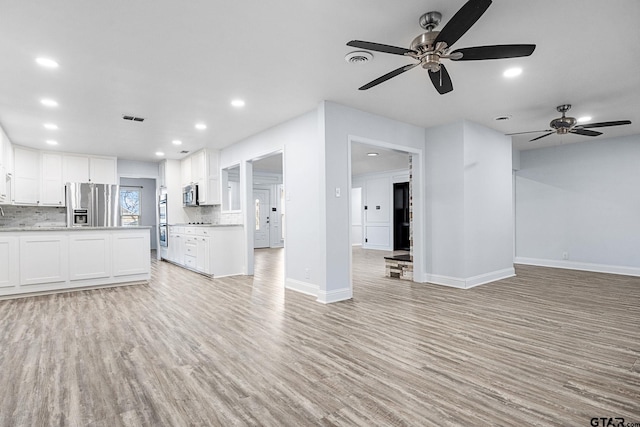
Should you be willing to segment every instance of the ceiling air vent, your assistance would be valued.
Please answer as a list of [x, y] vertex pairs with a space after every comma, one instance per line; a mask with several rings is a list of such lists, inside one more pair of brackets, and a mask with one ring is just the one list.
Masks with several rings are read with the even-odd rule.
[[130, 115], [122, 115], [122, 118], [125, 120], [140, 122], [143, 122], [145, 119], [141, 117], [138, 117]]
[[187, 150], [183, 150], [178, 153], [182, 154], [186, 154], [190, 152]]
[[500, 121], [504, 121], [508, 120], [513, 116], [509, 115], [501, 115], [503, 116], [498, 116], [493, 120]]
[[349, 63], [355, 63], [359, 64], [368, 62], [368, 61], [372, 60], [373, 56], [371, 53], [364, 51], [356, 51], [348, 53], [345, 57], [345, 60]]

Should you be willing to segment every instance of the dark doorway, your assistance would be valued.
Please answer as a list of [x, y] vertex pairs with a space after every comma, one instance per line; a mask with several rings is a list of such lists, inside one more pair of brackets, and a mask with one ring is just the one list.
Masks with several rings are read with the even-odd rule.
[[395, 183], [393, 187], [394, 195], [394, 250], [410, 250], [410, 224], [409, 201], [409, 182], [403, 183]]

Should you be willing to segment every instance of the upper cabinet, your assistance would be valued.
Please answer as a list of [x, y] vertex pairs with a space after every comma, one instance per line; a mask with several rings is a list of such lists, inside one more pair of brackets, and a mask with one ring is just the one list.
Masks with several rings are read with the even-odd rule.
[[40, 198], [40, 151], [18, 147], [14, 147], [14, 169], [15, 173], [14, 180], [14, 196], [13, 203], [23, 205], [38, 205]]
[[65, 206], [65, 193], [63, 179], [63, 166], [62, 155], [57, 153], [43, 153], [41, 155], [41, 176], [40, 199], [40, 204], [50, 206]]
[[[105, 157], [41, 151], [23, 147], [15, 146], [13, 152], [13, 187], [12, 202], [17, 205], [65, 206], [65, 182], [88, 182], [102, 184], [117, 184], [117, 159], [113, 157]], [[2, 191], [2, 186], [0, 186], [0, 194]], [[4, 200], [0, 199], [0, 203]]]
[[219, 162], [219, 151], [203, 149], [181, 160], [181, 171], [182, 185], [197, 184], [198, 188], [200, 205], [220, 205]]
[[13, 154], [12, 145], [8, 138], [2, 129], [0, 127], [0, 204], [7, 204], [11, 202], [9, 180], [13, 170]]
[[87, 156], [71, 154], [63, 154], [63, 182], [88, 182], [102, 184], [117, 184], [117, 159], [114, 157], [107, 157]]

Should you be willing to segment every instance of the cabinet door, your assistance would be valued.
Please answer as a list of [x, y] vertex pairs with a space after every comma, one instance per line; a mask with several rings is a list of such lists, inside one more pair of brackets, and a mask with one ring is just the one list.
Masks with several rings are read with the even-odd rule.
[[41, 205], [60, 206], [64, 206], [64, 186], [62, 180], [62, 155], [54, 153], [42, 153], [42, 178], [40, 202]]
[[85, 232], [79, 232], [69, 237], [69, 277], [70, 281], [111, 277], [111, 269], [110, 236], [104, 233], [98, 234], [88, 234]]
[[90, 157], [89, 167], [89, 176], [90, 182], [100, 184], [117, 184], [117, 166], [116, 159], [114, 158]]
[[191, 171], [191, 159], [192, 158], [188, 157], [186, 158], [181, 160], [181, 177], [182, 185], [184, 186], [189, 184], [192, 182]]
[[5, 178], [7, 173], [6, 168], [4, 164], [0, 164], [0, 202], [8, 203], [8, 187], [6, 183], [7, 182]]
[[68, 266], [68, 256], [67, 237], [60, 235], [37, 235], [22, 237], [20, 239], [20, 286], [63, 282], [67, 280], [68, 276], [67, 268]]
[[196, 270], [207, 274], [211, 274], [210, 262], [209, 237], [196, 237], [197, 254], [196, 261]]
[[19, 148], [15, 146], [14, 155], [15, 180], [14, 187], [15, 192], [13, 201], [17, 204], [38, 204], [39, 200], [40, 178], [40, 156], [38, 151]]
[[67, 155], [63, 155], [63, 183], [77, 183], [82, 182], [84, 183], [89, 182], [89, 156]]
[[18, 237], [0, 237], [0, 295], [3, 294], [12, 293], [18, 286]]
[[150, 274], [150, 237], [149, 230], [141, 231], [139, 232], [128, 231], [120, 233], [114, 233], [112, 241], [113, 276], [119, 276], [145, 274]]

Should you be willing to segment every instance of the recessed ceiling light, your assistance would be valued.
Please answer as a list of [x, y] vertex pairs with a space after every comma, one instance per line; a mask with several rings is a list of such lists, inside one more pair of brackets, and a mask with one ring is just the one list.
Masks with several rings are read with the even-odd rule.
[[240, 108], [245, 106], [245, 101], [241, 99], [235, 99], [231, 101], [231, 104], [233, 107]]
[[587, 122], [591, 120], [593, 118], [590, 116], [583, 116], [578, 118], [577, 121], [581, 123], [583, 122]]
[[503, 76], [506, 77], [515, 77], [521, 74], [522, 73], [522, 69], [520, 68], [511, 68], [504, 71]]
[[178, 140], [174, 140], [173, 139], [172, 144], [177, 145], [181, 145], [182, 143], [182, 141]]
[[199, 130], [203, 130], [207, 128], [206, 124], [200, 123], [199, 123], [195, 125], [195, 128]]
[[157, 151], [159, 152], [155, 152], [155, 155], [158, 156], [164, 156], [165, 153], [163, 152]]
[[367, 152], [367, 156], [374, 157], [379, 155], [379, 153], [375, 152], [369, 152], [368, 154]]
[[36, 62], [40, 65], [44, 67], [51, 68], [56, 68], [60, 65], [57, 62], [51, 59], [42, 57], [38, 57], [37, 59], [36, 57]]
[[41, 99], [41, 104], [50, 107], [56, 107], [58, 106], [58, 102], [54, 100], [50, 99]]
[[45, 123], [44, 126], [46, 129], [53, 130], [57, 130], [58, 128], [59, 127], [55, 124], [51, 123]]
[[49, 145], [54, 145], [52, 146], [58, 145], [58, 142], [54, 140], [46, 140], [46, 143]]

